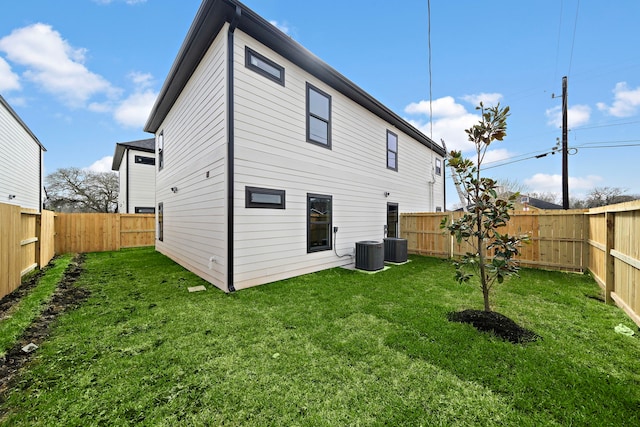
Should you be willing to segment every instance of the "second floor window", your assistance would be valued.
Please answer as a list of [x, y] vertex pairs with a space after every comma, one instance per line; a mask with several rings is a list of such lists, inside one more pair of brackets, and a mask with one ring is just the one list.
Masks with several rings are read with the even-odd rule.
[[307, 129], [307, 133], [306, 137], [308, 142], [314, 143], [323, 146], [327, 148], [331, 148], [331, 97], [327, 94], [319, 89], [307, 83], [307, 100], [306, 105], [307, 121], [306, 125]]
[[164, 141], [163, 132], [162, 130], [158, 136], [157, 144], [158, 148], [158, 170], [162, 170], [162, 169], [164, 165]]
[[388, 130], [387, 131], [387, 168], [397, 171], [398, 169], [398, 138], [396, 134]]

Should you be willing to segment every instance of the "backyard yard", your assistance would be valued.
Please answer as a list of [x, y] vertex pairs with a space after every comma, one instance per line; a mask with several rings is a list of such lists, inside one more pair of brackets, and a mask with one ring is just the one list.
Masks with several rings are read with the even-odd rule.
[[[467, 325], [446, 320], [450, 312], [483, 307], [479, 288], [455, 283], [452, 263], [434, 258], [410, 256], [410, 262], [372, 275], [338, 268], [228, 294], [223, 293], [150, 248], [87, 254], [75, 286], [88, 290], [89, 296], [80, 306], [59, 316], [31, 359], [0, 397], [0, 424], [16, 426], [89, 425], [252, 425], [259, 426], [426, 425], [498, 425], [521, 426], [566, 425], [640, 425], [640, 342], [638, 329], [620, 308], [602, 303], [600, 287], [587, 275], [524, 269], [518, 277], [496, 289], [493, 308], [542, 337], [533, 343], [513, 344]], [[620, 323], [635, 331], [634, 337], [621, 334], [614, 330]], [[7, 330], [1, 326], [13, 316], [1, 316], [0, 342], [6, 342]], [[207, 291], [189, 293], [187, 287], [206, 285]]]

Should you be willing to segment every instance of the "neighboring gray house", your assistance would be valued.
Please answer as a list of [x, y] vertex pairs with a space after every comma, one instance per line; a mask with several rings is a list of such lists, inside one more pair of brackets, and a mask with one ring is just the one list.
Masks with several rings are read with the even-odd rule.
[[147, 139], [127, 142], [117, 143], [113, 159], [112, 170], [118, 171], [120, 184], [118, 200], [118, 213], [155, 213], [155, 139]]
[[399, 212], [443, 210], [444, 204], [444, 149], [274, 26], [235, 0], [204, 0], [173, 65], [144, 128], [156, 136], [157, 249], [226, 292], [352, 263], [355, 241], [383, 239], [386, 229], [391, 237], [399, 234]]
[[23, 208], [41, 211], [43, 200], [43, 154], [46, 150], [38, 139], [2, 96], [0, 96], [0, 203], [19, 205]]

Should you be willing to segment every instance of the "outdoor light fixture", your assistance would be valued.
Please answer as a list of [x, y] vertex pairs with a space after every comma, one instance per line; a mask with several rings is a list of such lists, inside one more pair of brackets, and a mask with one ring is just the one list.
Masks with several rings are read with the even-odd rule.
[[178, 192], [178, 188], [174, 186], [175, 187], [171, 187], [171, 191], [174, 193], [177, 193]]
[[8, 197], [9, 200], [15, 199], [16, 197], [16, 195], [9, 194]]
[[387, 197], [391, 196], [390, 195], [390, 193], [388, 192], [384, 192], [384, 196]]

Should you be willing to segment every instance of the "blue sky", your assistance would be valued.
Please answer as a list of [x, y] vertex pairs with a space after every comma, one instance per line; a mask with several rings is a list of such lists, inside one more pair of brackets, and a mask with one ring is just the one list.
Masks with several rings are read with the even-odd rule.
[[[507, 138], [492, 150], [487, 176], [517, 181], [533, 192], [561, 192], [561, 155], [530, 158], [550, 151], [560, 136], [560, 97], [562, 76], [568, 75], [569, 145], [573, 154], [569, 157], [570, 195], [580, 197], [595, 186], [621, 187], [631, 194], [640, 194], [640, 183], [635, 172], [640, 154], [640, 35], [637, 24], [640, 2], [633, 0], [616, 1], [540, 0], [531, 3], [508, 0], [431, 0], [432, 121], [429, 117], [428, 17], [426, 0], [397, 2], [370, 0], [307, 2], [296, 0], [248, 0], [244, 3], [435, 140], [445, 139], [447, 147], [469, 151], [464, 131], [479, 120], [475, 106], [482, 98], [487, 105], [498, 101], [511, 107]], [[141, 129], [199, 6], [200, 0], [65, 0], [64, 4], [49, 0], [24, 0], [5, 3], [0, 18], [0, 92], [47, 148], [45, 156], [46, 174], [62, 167], [87, 167], [97, 170], [109, 170], [116, 142], [152, 137]], [[447, 206], [458, 202], [452, 183], [448, 179]]]

